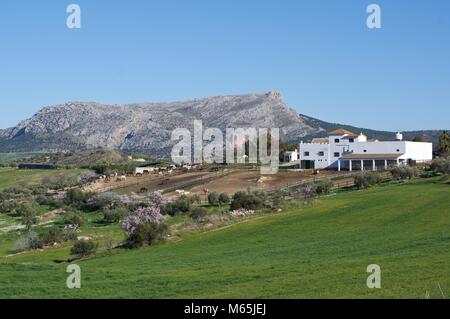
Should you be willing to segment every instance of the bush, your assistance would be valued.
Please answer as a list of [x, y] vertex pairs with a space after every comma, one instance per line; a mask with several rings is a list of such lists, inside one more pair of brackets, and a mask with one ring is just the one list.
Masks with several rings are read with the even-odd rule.
[[75, 225], [82, 226], [85, 222], [83, 215], [79, 212], [78, 212], [72, 211], [74, 212], [69, 212], [65, 213], [64, 218], [64, 223], [68, 225]]
[[208, 210], [202, 207], [197, 207], [193, 209], [190, 215], [191, 218], [197, 221], [203, 221], [208, 214]]
[[111, 223], [116, 223], [118, 222], [128, 215], [128, 213], [129, 213], [127, 209], [123, 207], [120, 207], [118, 208], [107, 210], [104, 212], [103, 220], [106, 222]]
[[92, 197], [90, 193], [86, 193], [82, 191], [79, 189], [70, 189], [66, 192], [63, 202], [67, 205], [74, 205], [74, 206], [87, 202], [88, 199]]
[[185, 195], [181, 195], [175, 202], [175, 206], [177, 210], [184, 213], [189, 212], [192, 203], [190, 199], [190, 198]]
[[31, 230], [32, 226], [38, 223], [39, 219], [36, 214], [31, 205], [27, 204], [22, 204], [17, 212], [21, 215], [22, 222], [26, 227], [27, 230]]
[[78, 189], [71, 189], [66, 192], [65, 198], [63, 200], [64, 204], [72, 207], [78, 210], [89, 212], [96, 211], [102, 209], [110, 204], [112, 202], [108, 198], [103, 196], [99, 196], [93, 193], [88, 192], [84, 192]]
[[446, 158], [440, 158], [433, 160], [432, 164], [431, 165], [431, 169], [437, 173], [440, 173], [446, 175], [450, 175], [450, 158], [448, 157]]
[[226, 193], [221, 193], [219, 196], [218, 200], [220, 205], [224, 205], [230, 203], [230, 198], [228, 194]]
[[202, 202], [200, 195], [196, 194], [195, 194], [190, 197], [192, 205], [193, 204], [201, 204]]
[[264, 205], [265, 196], [263, 193], [257, 192], [252, 192], [248, 191], [246, 192], [240, 191], [242, 192], [237, 192], [233, 197], [231, 205], [231, 210], [236, 210], [242, 208], [249, 210], [254, 210], [261, 209]]
[[90, 256], [96, 253], [96, 252], [98, 248], [98, 243], [96, 243], [90, 240], [77, 240], [74, 244], [74, 245], [71, 249], [70, 254], [78, 258], [81, 258]]
[[64, 233], [62, 229], [56, 226], [54, 226], [48, 230], [48, 232], [41, 236], [42, 240], [45, 245], [50, 245], [54, 243], [60, 243], [64, 242]]
[[38, 234], [32, 231], [31, 231], [26, 234], [18, 239], [15, 246], [15, 250], [18, 252], [22, 252], [28, 250], [40, 249], [43, 248], [43, 241], [39, 238]]
[[190, 211], [192, 204], [192, 199], [185, 195], [181, 195], [176, 201], [162, 206], [161, 209], [162, 214], [167, 215], [174, 216], [178, 214], [179, 213], [186, 213]]
[[150, 222], [148, 222], [138, 225], [134, 232], [127, 238], [127, 246], [130, 248], [136, 248], [144, 246], [145, 244], [152, 245], [163, 242], [168, 231], [168, 226], [163, 223], [159, 224]]
[[216, 192], [212, 192], [208, 194], [208, 203], [212, 205], [216, 205], [219, 204], [219, 194]]
[[378, 173], [374, 172], [368, 172], [366, 173], [361, 173], [355, 176], [354, 177], [354, 181], [355, 185], [358, 189], [367, 188], [368, 188], [377, 184], [381, 183], [382, 179], [380, 175]]
[[331, 180], [327, 179], [328, 180], [323, 180], [319, 182], [315, 185], [316, 193], [319, 195], [323, 195], [328, 194], [330, 193], [334, 186], [334, 184]]
[[27, 199], [15, 198], [11, 198], [13, 199], [8, 199], [0, 200], [0, 213], [8, 214], [8, 215], [20, 217], [24, 216], [27, 212], [33, 211], [32, 206], [37, 203]]
[[404, 166], [400, 167], [396, 167], [392, 169], [391, 168], [391, 173], [395, 179], [402, 180], [410, 179], [408, 180], [410, 180], [419, 175], [419, 173], [417, 169], [412, 167]]
[[52, 197], [50, 196], [40, 195], [36, 197], [36, 202], [40, 205], [52, 206], [56, 206], [57, 205], [56, 200]]

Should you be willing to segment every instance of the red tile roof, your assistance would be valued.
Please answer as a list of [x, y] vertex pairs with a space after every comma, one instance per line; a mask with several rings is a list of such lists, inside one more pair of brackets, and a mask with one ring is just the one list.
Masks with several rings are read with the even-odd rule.
[[328, 133], [331, 135], [354, 135], [356, 134], [352, 132], [344, 129], [338, 129], [336, 130], [335, 130], [331, 132]]

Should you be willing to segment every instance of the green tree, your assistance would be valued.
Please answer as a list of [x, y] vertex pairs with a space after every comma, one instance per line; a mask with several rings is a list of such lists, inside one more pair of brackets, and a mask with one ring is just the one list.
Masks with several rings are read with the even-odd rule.
[[25, 226], [28, 231], [30, 231], [33, 225], [34, 225], [38, 222], [38, 218], [35, 212], [30, 205], [21, 205], [20, 210], [20, 215], [22, 219], [22, 222]]
[[212, 192], [208, 194], [208, 200], [209, 204], [214, 205], [220, 204], [219, 203], [219, 194], [216, 192]]
[[229, 203], [230, 203], [230, 198], [228, 194], [226, 193], [221, 193], [219, 196], [218, 200], [220, 205], [225, 205]]
[[414, 143], [415, 142], [426, 142], [426, 137], [423, 135], [421, 134], [419, 134], [417, 135], [413, 138]]
[[441, 156], [449, 155], [450, 153], [450, 135], [448, 131], [443, 131], [440, 136], [439, 138], [438, 147], [438, 154]]
[[98, 248], [98, 243], [88, 240], [79, 240], [74, 243], [74, 245], [71, 249], [70, 254], [78, 258], [88, 257], [89, 256], [95, 254]]

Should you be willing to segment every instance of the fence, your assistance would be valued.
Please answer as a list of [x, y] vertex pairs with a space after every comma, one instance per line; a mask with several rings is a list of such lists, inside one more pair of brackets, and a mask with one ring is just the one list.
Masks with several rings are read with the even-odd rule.
[[[292, 184], [282, 188], [276, 188], [268, 191], [268, 193], [273, 193], [277, 191], [283, 190], [287, 190], [287, 191], [299, 188], [308, 184], [315, 183], [324, 180], [330, 180], [334, 182], [334, 187], [340, 189], [338, 188], [343, 188], [355, 186], [354, 182], [353, 177], [357, 175], [361, 174], [361, 172], [346, 172], [342, 173], [339, 173], [335, 175], [329, 176], [316, 176], [311, 178], [305, 179], [298, 183]], [[383, 180], [387, 180], [392, 178], [392, 174], [388, 171], [384, 171], [382, 172], [378, 172]]]

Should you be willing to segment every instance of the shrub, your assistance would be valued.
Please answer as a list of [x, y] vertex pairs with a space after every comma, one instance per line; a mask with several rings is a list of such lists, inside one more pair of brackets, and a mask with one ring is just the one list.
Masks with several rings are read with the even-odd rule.
[[201, 204], [202, 201], [200, 195], [196, 194], [195, 194], [190, 197], [192, 205], [193, 204]]
[[450, 157], [446, 157], [448, 158], [438, 158], [434, 160], [433, 161], [431, 165], [431, 169], [437, 173], [445, 174], [446, 175], [450, 175]]
[[80, 258], [87, 257], [92, 255], [95, 254], [98, 248], [98, 243], [96, 243], [90, 240], [77, 240], [74, 244], [70, 251], [71, 255], [76, 256], [74, 257]]
[[178, 213], [178, 211], [174, 203], [170, 203], [161, 207], [161, 214], [165, 215], [174, 216]]
[[18, 252], [27, 251], [25, 250], [41, 249], [43, 246], [43, 241], [39, 238], [38, 234], [32, 231], [29, 231], [28, 233], [18, 239], [15, 246], [15, 250]]
[[189, 211], [191, 207], [191, 200], [185, 195], [181, 195], [175, 202], [175, 206], [177, 210], [184, 213], [189, 212]]
[[410, 180], [419, 175], [419, 173], [417, 169], [412, 167], [403, 166], [401, 167], [396, 167], [392, 169], [391, 168], [391, 173], [395, 179], [402, 180], [410, 179], [408, 180]]
[[281, 206], [285, 201], [285, 194], [283, 193], [284, 192], [279, 190], [271, 194], [270, 199], [271, 206], [272, 208]]
[[30, 230], [34, 224], [35, 225], [38, 221], [39, 219], [30, 204], [23, 204], [18, 208], [18, 212], [21, 217], [22, 221], [22, 222], [26, 227], [27, 230]]
[[212, 192], [208, 194], [208, 203], [212, 205], [216, 205], [219, 204], [219, 194], [216, 192]]
[[9, 193], [2, 193], [5, 198], [0, 200], [0, 213], [2, 213], [18, 217], [23, 216], [24, 212], [32, 210], [32, 206], [36, 203], [28, 199], [32, 196], [17, 197], [13, 196], [9, 196]]
[[85, 222], [83, 215], [79, 212], [73, 211], [71, 212], [69, 212], [65, 213], [64, 218], [64, 223], [68, 225], [75, 225], [82, 226]]
[[192, 205], [192, 201], [191, 198], [187, 197], [186, 195], [182, 195], [174, 202], [169, 203], [162, 206], [161, 208], [161, 212], [165, 215], [175, 216], [179, 213], [186, 213], [190, 211]]
[[219, 204], [224, 205], [230, 203], [230, 198], [228, 194], [226, 193], [221, 193], [218, 198]]
[[149, 223], [158, 225], [164, 223], [164, 216], [160, 212], [160, 207], [147, 207], [145, 208], [140, 208], [135, 211], [129, 216], [126, 218], [122, 224], [122, 227], [126, 233], [128, 237], [132, 236], [140, 224]]
[[45, 245], [49, 245], [55, 243], [60, 243], [64, 242], [64, 233], [62, 229], [56, 226], [53, 226], [53, 227], [49, 229], [47, 233], [46, 233], [41, 236], [42, 240]]
[[152, 245], [163, 242], [168, 231], [168, 227], [166, 224], [162, 223], [159, 224], [150, 222], [144, 222], [146, 223], [139, 224], [133, 232], [133, 233], [128, 236], [127, 241], [127, 246], [130, 248], [136, 248], [144, 246], [145, 244]]
[[118, 208], [106, 210], [104, 213], [103, 219], [105, 222], [112, 223], [116, 223], [118, 222], [128, 215], [128, 211], [126, 208], [122, 207], [118, 207]]
[[69, 189], [66, 193], [63, 201], [66, 205], [70, 205], [76, 207], [84, 204], [91, 198], [91, 194], [90, 193], [86, 193], [84, 192], [79, 189]]
[[369, 172], [365, 173], [361, 173], [354, 176], [354, 181], [355, 185], [358, 189], [367, 188], [368, 188], [377, 184], [381, 183], [382, 179], [381, 177], [378, 173], [374, 172]]
[[316, 191], [316, 192], [318, 195], [322, 195], [329, 194], [334, 186], [334, 184], [331, 180], [327, 179], [328, 180], [323, 180], [319, 182], [315, 185]]
[[300, 190], [300, 195], [305, 203], [308, 205], [312, 205], [313, 204], [315, 199], [317, 196], [317, 194], [315, 186], [310, 184], [305, 184]]
[[79, 179], [81, 183], [86, 183], [94, 181], [97, 177], [98, 176], [96, 172], [92, 170], [89, 170], [80, 174]]
[[252, 192], [248, 191], [246, 192], [240, 191], [242, 192], [237, 192], [233, 197], [231, 205], [231, 209], [234, 210], [241, 209], [239, 208], [244, 208], [248, 210], [254, 210], [261, 209], [264, 205], [264, 201], [265, 197], [263, 193], [257, 192]]
[[[168, 230], [164, 217], [161, 213], [161, 208], [166, 206], [171, 207], [176, 203], [168, 203], [168, 200], [158, 201], [149, 200], [149, 207], [142, 207], [137, 209], [130, 215], [126, 218], [122, 224], [122, 227], [127, 236], [126, 245], [131, 248], [140, 247], [146, 244], [152, 245], [163, 240]], [[189, 203], [188, 198], [182, 198], [184, 204]]]
[[198, 221], [203, 221], [208, 214], [208, 210], [202, 207], [195, 207], [190, 214], [190, 217], [195, 220]]
[[40, 205], [55, 206], [57, 205], [56, 201], [53, 197], [42, 195], [40, 195], [36, 197], [36, 202]]

